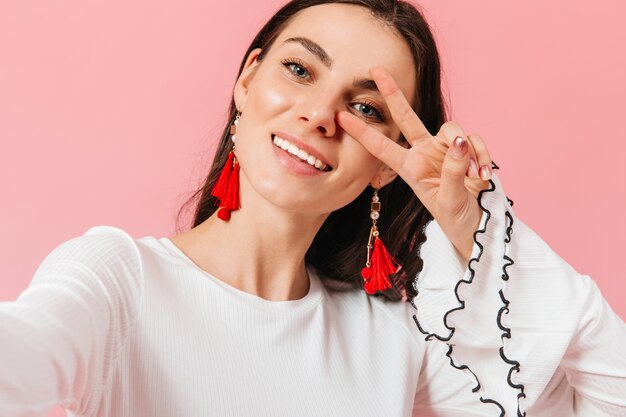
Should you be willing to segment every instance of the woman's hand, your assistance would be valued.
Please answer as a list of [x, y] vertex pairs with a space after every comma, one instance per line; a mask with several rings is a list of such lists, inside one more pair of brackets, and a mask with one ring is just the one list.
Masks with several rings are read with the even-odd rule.
[[426, 209], [431, 213], [446, 235], [466, 260], [470, 258], [473, 245], [473, 234], [478, 228], [482, 213], [477, 200], [478, 193], [489, 186], [487, 181], [491, 176], [491, 161], [485, 142], [478, 135], [466, 135], [458, 124], [446, 122], [440, 129], [436, 136], [431, 135], [414, 111], [390, 74], [382, 67], [374, 67], [370, 72], [387, 104], [393, 119], [409, 143], [409, 148], [403, 147], [348, 112], [343, 111], [338, 114], [337, 121], [346, 132], [364, 146], [368, 151], [401, 176], [413, 190]]

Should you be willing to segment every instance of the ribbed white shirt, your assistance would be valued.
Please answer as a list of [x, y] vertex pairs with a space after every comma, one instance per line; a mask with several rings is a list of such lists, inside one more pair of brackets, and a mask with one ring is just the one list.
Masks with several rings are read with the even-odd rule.
[[340, 291], [326, 285], [310, 270], [310, 290], [303, 299], [275, 303], [236, 289], [199, 268], [167, 238], [144, 237], [137, 240], [118, 228], [102, 225], [58, 246], [44, 259], [31, 284], [15, 302], [0, 303], [0, 417], [45, 416], [48, 410], [59, 403], [73, 416], [122, 417], [221, 416], [398, 416], [499, 416], [526, 412], [528, 416], [626, 416], [626, 326], [609, 308], [591, 279], [578, 274], [514, 215], [496, 177], [491, 189], [479, 197], [484, 213], [470, 265], [464, 264], [435, 221], [426, 228], [428, 239], [420, 250], [425, 264], [415, 283], [420, 295], [411, 303], [395, 303], [357, 291]]

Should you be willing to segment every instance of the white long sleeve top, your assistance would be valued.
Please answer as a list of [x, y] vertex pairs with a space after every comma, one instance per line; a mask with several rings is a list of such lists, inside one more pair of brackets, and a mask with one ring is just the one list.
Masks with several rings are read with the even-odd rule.
[[393, 302], [358, 291], [339, 291], [328, 286], [310, 269], [310, 290], [301, 300], [273, 302], [239, 290], [200, 269], [167, 238], [144, 237], [136, 239], [116, 227], [98, 226], [54, 249], [39, 267], [29, 287], [13, 302], [0, 302], [0, 417], [45, 416], [48, 410], [59, 403], [73, 416], [114, 417], [229, 416], [384, 416], [388, 417], [469, 416], [626, 416], [626, 326], [607, 304], [591, 278], [578, 274], [515, 216], [496, 176], [478, 198], [484, 211], [469, 264], [464, 262], [434, 220], [426, 229], [427, 240], [420, 249], [425, 266], [414, 282], [419, 294], [412, 302]]

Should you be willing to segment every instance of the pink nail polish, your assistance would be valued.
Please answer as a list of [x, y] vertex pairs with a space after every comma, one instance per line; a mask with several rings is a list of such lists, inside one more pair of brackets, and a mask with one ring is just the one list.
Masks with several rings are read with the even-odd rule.
[[485, 181], [490, 179], [491, 177], [491, 170], [487, 165], [483, 165], [480, 169], [480, 177]]
[[458, 136], [454, 139], [453, 144], [453, 151], [452, 151], [454, 156], [460, 159], [464, 157], [467, 152], [468, 148], [468, 142], [466, 138], [459, 136]]

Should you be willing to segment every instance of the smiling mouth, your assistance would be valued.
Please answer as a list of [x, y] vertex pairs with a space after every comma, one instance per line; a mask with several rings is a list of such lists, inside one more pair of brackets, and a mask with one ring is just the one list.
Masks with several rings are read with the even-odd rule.
[[314, 156], [309, 154], [305, 151], [300, 149], [295, 145], [291, 143], [287, 140], [276, 135], [272, 135], [272, 141], [274, 145], [288, 153], [291, 157], [297, 160], [308, 164], [318, 170], [322, 172], [327, 172], [332, 170], [332, 167], [324, 163], [320, 160]]

